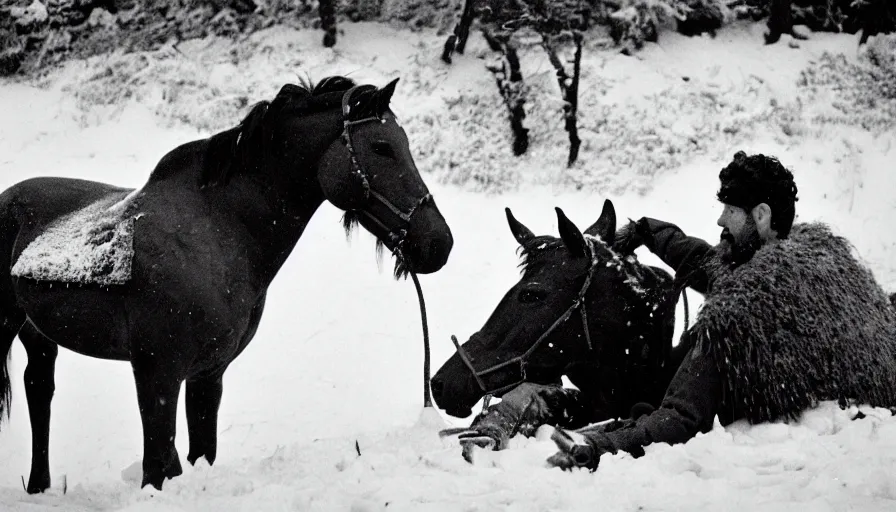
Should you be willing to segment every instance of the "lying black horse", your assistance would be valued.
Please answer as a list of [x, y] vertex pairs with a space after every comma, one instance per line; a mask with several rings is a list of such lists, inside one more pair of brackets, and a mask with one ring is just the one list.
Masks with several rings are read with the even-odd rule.
[[476, 402], [485, 395], [501, 396], [524, 382], [557, 386], [564, 375], [579, 389], [577, 414], [559, 415], [557, 425], [570, 429], [613, 418], [627, 418], [633, 406], [642, 402], [657, 407], [688, 348], [680, 344], [673, 348], [675, 300], [671, 300], [672, 278], [665, 270], [641, 264], [633, 254], [621, 254], [614, 250], [616, 217], [612, 202], [606, 200], [600, 218], [583, 233], [557, 208], [560, 237], [536, 236], [506, 211], [510, 228], [521, 247], [524, 271], [521, 279], [506, 294], [480, 331], [473, 335], [438, 371], [432, 381], [434, 401], [450, 415], [467, 418]]
[[[44, 177], [21, 182], [0, 194], [0, 268], [7, 269], [0, 283], [0, 356], [6, 356], [17, 332], [29, 356], [24, 381], [32, 429], [33, 457], [27, 492], [42, 492], [50, 486], [48, 451], [51, 400], [54, 392], [54, 367], [58, 345], [91, 357], [129, 361], [133, 367], [144, 438], [142, 487], [149, 483], [160, 490], [164, 481], [183, 472], [175, 446], [176, 407], [181, 383], [185, 381], [190, 464], [204, 456], [210, 465], [216, 458], [217, 420], [224, 371], [254, 337], [265, 305], [266, 291], [318, 207], [326, 200], [347, 212], [344, 219], [347, 231], [359, 222], [396, 255], [396, 274], [437, 272], [446, 262], [453, 245], [452, 234], [416, 168], [403, 130], [388, 107], [398, 79], [381, 89], [332, 76], [314, 86], [285, 84], [272, 102], [259, 102], [239, 125], [205, 139], [186, 143], [164, 156], [141, 189], [134, 191], [96, 182]], [[90, 205], [120, 226], [130, 223], [133, 233], [129, 276], [118, 284], [102, 280], [112, 269], [94, 269], [94, 281], [77, 284], [41, 281], [9, 271], [33, 240], [49, 229]], [[9, 407], [10, 383], [5, 363], [0, 374], [0, 411]], [[92, 244], [99, 246], [122, 234], [97, 228]]]

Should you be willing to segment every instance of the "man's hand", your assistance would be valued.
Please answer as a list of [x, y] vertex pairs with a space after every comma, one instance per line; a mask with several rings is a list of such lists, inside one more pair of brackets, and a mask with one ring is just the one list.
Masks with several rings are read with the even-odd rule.
[[442, 432], [442, 436], [458, 434], [458, 440], [463, 449], [463, 457], [470, 462], [475, 447], [498, 451], [506, 448], [510, 438], [519, 433], [529, 437], [543, 424], [556, 422], [557, 417], [569, 416], [570, 412], [567, 408], [570, 397], [574, 395], [573, 390], [565, 390], [559, 385], [543, 385], [525, 382], [505, 394], [500, 403], [489, 407], [479, 415], [467, 429], [449, 429]]
[[646, 243], [650, 235], [650, 231], [645, 218], [642, 218], [637, 221], [631, 220], [616, 232], [615, 241], [613, 245], [614, 250], [621, 254], [631, 254], [638, 248]]
[[569, 470], [575, 468], [586, 468], [593, 471], [596, 470], [599, 462], [599, 456], [591, 446], [583, 442], [576, 442], [570, 434], [561, 429], [556, 429], [551, 437], [557, 446], [559, 451], [547, 459], [547, 465], [554, 467], [558, 467], [563, 470]]

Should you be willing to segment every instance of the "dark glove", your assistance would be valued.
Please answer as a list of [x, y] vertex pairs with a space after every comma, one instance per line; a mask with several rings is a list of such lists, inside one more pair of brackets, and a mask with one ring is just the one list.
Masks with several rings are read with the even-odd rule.
[[474, 427], [463, 432], [457, 437], [462, 447], [462, 455], [465, 460], [472, 464], [474, 447], [495, 451], [505, 449], [510, 437], [504, 429], [496, 425], [489, 425], [485, 424]]
[[559, 451], [547, 459], [547, 465], [554, 467], [558, 467], [563, 470], [569, 470], [575, 468], [586, 468], [592, 471], [597, 469], [599, 462], [600, 453], [596, 453], [596, 450], [588, 444], [577, 443], [567, 432], [561, 429], [556, 429], [551, 437], [557, 446]]
[[631, 254], [639, 247], [647, 244], [651, 237], [650, 227], [645, 216], [637, 221], [631, 220], [616, 232], [615, 241], [613, 245], [614, 250], [621, 254]]
[[510, 439], [517, 434], [531, 436], [543, 424], [554, 423], [557, 416], [567, 416], [576, 411], [569, 411], [569, 398], [576, 396], [576, 392], [554, 385], [542, 385], [525, 382], [505, 394], [500, 403], [489, 407], [476, 417], [468, 429], [449, 429], [442, 432], [442, 436], [458, 434], [458, 440], [462, 447], [462, 454], [467, 461], [471, 462], [474, 447], [498, 451], [506, 448]]

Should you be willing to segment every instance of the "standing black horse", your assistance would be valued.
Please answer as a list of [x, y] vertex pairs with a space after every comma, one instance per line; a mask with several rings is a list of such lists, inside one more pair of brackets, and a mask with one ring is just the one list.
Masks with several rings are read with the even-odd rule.
[[607, 199], [599, 219], [583, 233], [557, 208], [560, 237], [536, 236], [506, 210], [510, 229], [522, 249], [524, 271], [520, 281], [508, 291], [480, 331], [474, 334], [438, 371], [432, 381], [434, 401], [449, 414], [458, 417], [469, 417], [473, 405], [485, 395], [500, 396], [524, 382], [546, 385], [559, 384], [564, 375], [580, 390], [586, 414], [563, 419], [579, 423], [562, 425], [570, 429], [611, 418], [628, 417], [631, 407], [641, 402], [658, 406], [687, 348], [681, 345], [673, 348], [674, 303], [669, 296], [673, 280], [664, 270], [644, 265], [631, 254], [621, 254], [614, 250], [616, 216], [612, 203]]
[[[17, 332], [29, 356], [24, 383], [31, 421], [33, 457], [27, 492], [42, 492], [50, 486], [48, 451], [51, 400], [54, 392], [54, 367], [58, 345], [91, 357], [129, 361], [133, 369], [144, 434], [143, 483], [162, 489], [163, 481], [183, 472], [174, 443], [179, 388], [185, 380], [190, 464], [203, 456], [211, 465], [216, 457], [218, 411], [222, 394], [222, 375], [256, 334], [268, 288], [318, 207], [326, 200], [345, 211], [345, 229], [360, 223], [396, 255], [396, 274], [437, 272], [446, 262], [453, 245], [452, 234], [415, 167], [406, 135], [388, 107], [397, 79], [381, 89], [332, 76], [314, 86], [285, 84], [272, 102], [259, 102], [239, 125], [205, 139], [184, 144], [164, 156], [141, 189], [134, 191], [101, 183], [61, 178], [39, 178], [18, 183], [0, 195], [0, 265], [7, 272], [0, 279], [0, 357], [6, 357]], [[109, 248], [106, 255], [112, 262], [81, 270], [79, 284], [41, 280], [41, 252], [27, 250], [35, 239], [92, 211], [102, 221], [93, 226], [76, 226], [89, 234], [85, 250]], [[8, 410], [11, 383], [5, 363], [0, 374], [0, 411]]]

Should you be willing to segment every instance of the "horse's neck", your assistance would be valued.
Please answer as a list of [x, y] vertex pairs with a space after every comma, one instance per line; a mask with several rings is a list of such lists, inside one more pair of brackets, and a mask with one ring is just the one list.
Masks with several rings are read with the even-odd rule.
[[[592, 403], [595, 409], [595, 421], [603, 420], [602, 415], [609, 417], [627, 417], [632, 406], [640, 402], [646, 402], [658, 408], [668, 382], [664, 368], [656, 367], [657, 375], [648, 375], [651, 365], [642, 366], [646, 361], [641, 359], [641, 348], [646, 342], [652, 350], [658, 350], [660, 343], [652, 337], [661, 336], [659, 327], [662, 320], [656, 316], [650, 317], [646, 308], [642, 316], [634, 311], [642, 311], [642, 308], [621, 307], [622, 313], [611, 312], [598, 302], [589, 302], [588, 310], [608, 312], [610, 318], [601, 318], [599, 314], [589, 318], [590, 335], [596, 351], [593, 360], [581, 361], [569, 368], [566, 374], [572, 384], [579, 388], [583, 396]], [[614, 296], [609, 299], [618, 302], [622, 297]], [[658, 357], [651, 353], [649, 357]]]
[[[261, 281], [269, 284], [291, 253], [314, 214], [326, 199], [317, 179], [317, 157], [324, 149], [318, 148], [303, 155], [290, 155], [277, 161], [265, 162], [257, 173], [243, 173], [233, 176], [229, 184], [207, 190], [208, 202], [251, 235], [252, 247], [248, 249], [253, 256], [253, 266]], [[277, 179], [265, 174], [263, 167], [271, 171], [279, 167], [279, 172], [271, 173], [277, 177], [288, 176], [289, 180]]]
[[603, 366], [591, 361], [581, 361], [567, 368], [565, 374], [572, 385], [579, 389], [582, 397], [591, 409], [588, 424], [618, 417], [617, 405], [606, 386], [606, 374]]
[[229, 177], [227, 183], [203, 189], [199, 192], [206, 198], [206, 203], [223, 218], [228, 218], [251, 236], [252, 245], [246, 249], [257, 277], [264, 283], [269, 284], [294, 248], [314, 214], [325, 199], [317, 178], [317, 167], [320, 157], [332, 141], [339, 136], [338, 114], [327, 118], [310, 133], [291, 134], [296, 143], [290, 145], [295, 149], [285, 154], [277, 154], [269, 148], [259, 152], [258, 159], [247, 169], [240, 169]]
[[[209, 204], [216, 208], [223, 217], [232, 219], [233, 223], [241, 226], [244, 231], [250, 235], [251, 247], [245, 248], [252, 259], [254, 271], [263, 282], [270, 283], [297, 243], [314, 214], [324, 201], [323, 193], [315, 180], [309, 179], [289, 187], [281, 188], [248, 175], [234, 177], [232, 182], [209, 193]], [[313, 176], [313, 169], [302, 169]]]

